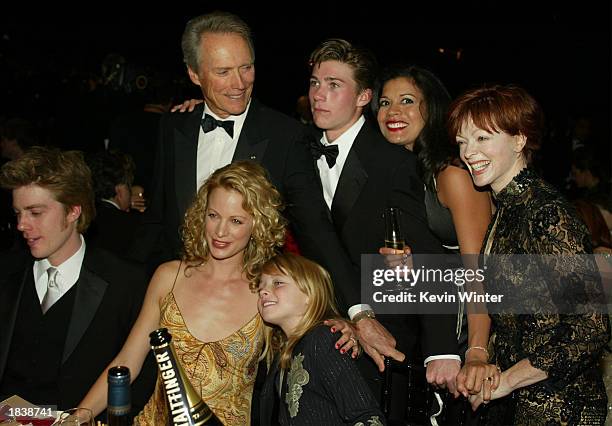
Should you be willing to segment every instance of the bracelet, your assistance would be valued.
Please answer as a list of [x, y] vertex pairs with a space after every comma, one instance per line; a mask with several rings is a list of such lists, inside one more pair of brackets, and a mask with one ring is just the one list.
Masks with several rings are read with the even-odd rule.
[[365, 318], [375, 318], [375, 314], [373, 310], [363, 310], [354, 315], [352, 319], [353, 323], [356, 323], [361, 320]]
[[486, 355], [488, 360], [489, 356], [489, 353], [487, 349], [483, 347], [479, 346], [470, 346], [465, 352], [464, 357], [467, 357], [467, 355], [470, 350], [477, 349], [483, 351]]

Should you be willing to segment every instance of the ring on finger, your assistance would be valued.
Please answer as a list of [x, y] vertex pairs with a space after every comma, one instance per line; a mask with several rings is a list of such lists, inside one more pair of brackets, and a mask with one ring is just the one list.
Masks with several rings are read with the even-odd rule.
[[354, 337], [350, 337], [349, 340], [353, 341], [353, 342], [356, 346], [358, 342], [357, 341]]

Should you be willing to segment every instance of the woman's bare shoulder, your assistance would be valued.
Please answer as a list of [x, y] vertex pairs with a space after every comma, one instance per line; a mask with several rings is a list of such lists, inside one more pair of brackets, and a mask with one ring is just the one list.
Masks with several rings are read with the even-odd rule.
[[177, 260], [172, 260], [159, 265], [156, 270], [154, 276], [166, 277], [169, 275], [175, 276], [179, 272], [179, 268], [184, 270], [184, 262]]
[[438, 184], [448, 183], [449, 184], [468, 184], [473, 188], [473, 182], [470, 174], [468, 170], [462, 167], [450, 164], [445, 168], [438, 174], [437, 179]]
[[185, 266], [184, 263], [179, 260], [172, 260], [174, 261], [165, 262], [158, 266], [151, 280], [149, 287], [149, 291], [154, 291], [159, 294], [164, 295], [171, 291], [172, 287], [180, 272], [184, 270]]
[[490, 200], [489, 192], [485, 189], [477, 188], [474, 184], [471, 176], [468, 170], [453, 165], [449, 165], [438, 174], [437, 181], [438, 198], [446, 206], [455, 202], [463, 200], [467, 197], [471, 199], [478, 199], [484, 201]]

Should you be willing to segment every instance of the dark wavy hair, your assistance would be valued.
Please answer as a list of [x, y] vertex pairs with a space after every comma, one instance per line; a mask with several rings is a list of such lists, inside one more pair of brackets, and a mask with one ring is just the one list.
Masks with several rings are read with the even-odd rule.
[[425, 121], [425, 125], [415, 141], [413, 152], [418, 156], [419, 175], [429, 190], [434, 191], [434, 178], [451, 163], [458, 162], [459, 155], [457, 148], [450, 142], [446, 128], [446, 118], [451, 98], [445, 86], [433, 73], [423, 68], [414, 65], [410, 66], [395, 66], [387, 68], [381, 73], [377, 81], [371, 105], [375, 117], [378, 113], [380, 96], [386, 83], [397, 78], [407, 78], [422, 92], [425, 111], [421, 111]]

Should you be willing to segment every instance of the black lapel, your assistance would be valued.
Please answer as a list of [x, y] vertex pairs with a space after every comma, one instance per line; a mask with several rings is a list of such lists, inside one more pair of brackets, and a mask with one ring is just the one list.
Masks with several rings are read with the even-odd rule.
[[[313, 143], [320, 143], [323, 133], [321, 130], [314, 130], [308, 131], [307, 136], [308, 140], [306, 141], [308, 144]], [[321, 195], [324, 199], [324, 193], [317, 161], [318, 160], [313, 158], [313, 165], [314, 169], [317, 179], [318, 187]], [[332, 220], [331, 212], [325, 201], [324, 202], [326, 209], [328, 220], [333, 223], [333, 218]]]
[[245, 160], [251, 160], [261, 163], [268, 144], [269, 139], [260, 133], [262, 120], [260, 119], [263, 108], [255, 99], [252, 99], [246, 116], [232, 161]]
[[185, 212], [192, 202], [196, 193], [197, 154], [198, 140], [203, 106], [199, 106], [187, 117], [182, 128], [175, 128], [174, 133], [174, 152], [175, 162], [174, 166], [175, 180], [175, 191], [179, 213], [179, 218], [182, 218]]
[[[309, 138], [308, 143], [321, 143], [320, 141], [322, 137], [323, 133], [320, 131], [313, 131], [308, 132], [307, 137]], [[313, 158], [313, 164], [315, 172], [317, 176], [318, 187], [323, 195], [323, 188], [320, 176], [320, 174], [317, 162], [319, 160]], [[329, 217], [331, 221], [331, 215], [328, 208]]]
[[75, 303], [73, 309], [65, 343], [62, 359], [62, 364], [68, 359], [76, 347], [89, 326], [95, 315], [107, 289], [108, 283], [94, 273], [89, 267], [90, 257], [86, 252], [80, 275], [76, 284], [76, 290]]
[[338, 232], [341, 232], [350, 212], [367, 181], [368, 175], [357, 153], [357, 146], [363, 137], [364, 129], [362, 128], [355, 140], [348, 155], [342, 170], [334, 196], [332, 204], [331, 212], [334, 224]]
[[[32, 269], [32, 261], [24, 268], [26, 269], [8, 274], [4, 279], [0, 281], [0, 311], [0, 383], [2, 380], [12, 339], [18, 309], [24, 289], [27, 284], [34, 285], [34, 281]], [[11, 303], [6, 303], [6, 301], [11, 301]]]

